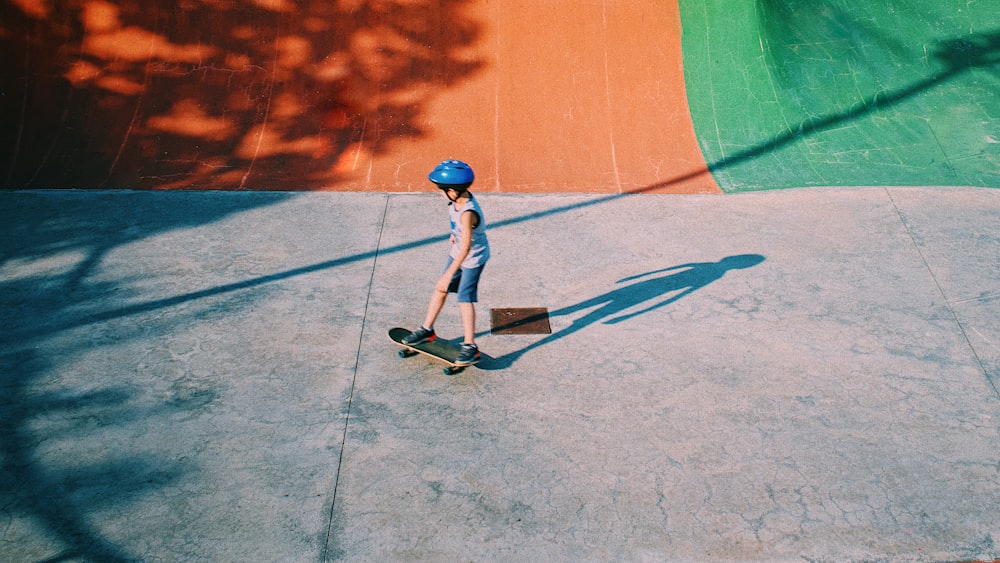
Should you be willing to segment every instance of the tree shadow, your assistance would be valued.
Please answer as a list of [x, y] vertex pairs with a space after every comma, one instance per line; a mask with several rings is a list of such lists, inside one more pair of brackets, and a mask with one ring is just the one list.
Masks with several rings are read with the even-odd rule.
[[173, 483], [191, 469], [182, 463], [157, 456], [129, 456], [116, 451], [111, 455], [87, 455], [82, 458], [65, 459], [51, 443], [89, 438], [86, 431], [76, 428], [70, 421], [91, 418], [106, 420], [108, 425], [125, 426], [149, 414], [127, 407], [133, 395], [126, 387], [76, 392], [40, 392], [29, 389], [35, 375], [49, 372], [55, 367], [36, 353], [22, 349], [17, 352], [0, 354], [0, 390], [4, 395], [0, 405], [0, 509], [9, 516], [28, 516], [50, 534], [60, 552], [44, 561], [64, 561], [69, 560], [121, 562], [138, 560], [136, 556], [105, 538], [90, 516], [93, 512], [118, 508]]
[[[174, 7], [121, 4], [116, 19], [91, 13], [87, 22], [119, 37], [143, 37], [158, 50], [137, 59], [109, 57], [89, 38], [81, 11], [65, 2], [37, 3], [0, 0], [0, 45], [8, 55], [0, 63], [0, 76], [8, 90], [24, 94], [0, 99], [0, 147], [0, 177], [6, 177], [5, 187], [34, 186], [178, 187], [190, 176], [193, 187], [254, 188], [254, 178], [267, 176], [270, 188], [302, 188], [302, 178], [322, 182], [338, 180], [337, 163], [353, 149], [380, 152], [395, 138], [422, 134], [412, 123], [428, 93], [415, 89], [411, 97], [402, 95], [412, 73], [424, 87], [451, 83], [478, 69], [480, 62], [455, 60], [454, 71], [440, 73], [435, 56], [458, 57], [452, 53], [409, 56], [385, 45], [392, 33], [370, 39], [360, 34], [342, 45], [347, 52], [372, 50], [398, 64], [386, 75], [349, 68], [318, 73], [328, 97], [315, 102], [327, 120], [309, 124], [294, 115], [298, 96], [313, 83], [287, 84], [282, 65], [300, 69], [298, 38], [280, 34], [291, 22], [289, 13], [255, 7], [205, 27], [174, 25], [186, 35], [161, 42], [163, 21], [172, 21]], [[61, 360], [75, 350], [45, 347], [52, 337], [68, 329], [238, 291], [257, 289], [279, 280], [420, 247], [444, 239], [436, 236], [167, 298], [109, 310], [95, 297], [117, 288], [92, 282], [89, 276], [108, 250], [162, 231], [208, 223], [232, 213], [278, 201], [269, 194], [262, 200], [191, 200], [160, 201], [136, 220], [133, 207], [96, 206], [88, 199], [69, 209], [59, 204], [28, 215], [27, 208], [0, 207], [0, 262], [78, 252], [83, 258], [65, 272], [15, 280], [0, 279], [0, 322], [0, 437], [3, 457], [0, 509], [37, 518], [68, 548], [58, 559], [78, 557], [112, 561], [132, 558], [88, 523], [87, 512], [119, 501], [108, 498], [89, 506], [64, 502], [54, 509], [59, 494], [99, 475], [125, 475], [122, 490], [138, 493], [174, 480], [186, 468], [148, 459], [113, 460], [71, 474], [50, 472], [31, 454], [41, 441], [31, 425], [34, 417], [66, 410], [66, 399], [50, 395], [28, 397], [32, 384], [55, 373]], [[620, 280], [633, 283], [552, 313], [562, 317], [595, 308], [562, 330], [512, 354], [484, 361], [484, 369], [509, 365], [528, 352], [601, 322], [616, 324], [663, 307], [721, 278], [728, 270], [752, 267], [765, 258], [750, 254], [711, 263], [681, 265]], [[1000, 61], [1000, 31], [941, 41], [931, 52], [944, 68], [907, 88], [873, 93], [846, 111], [806, 120], [795, 130], [708, 165], [711, 170], [725, 168], [906, 99], [971, 69], [995, 70]], [[478, 29], [466, 21], [444, 34], [439, 12], [410, 14], [401, 6], [390, 26], [426, 25], [414, 37], [426, 37], [441, 48], [468, 46]], [[493, 224], [492, 228], [506, 227], [659, 189], [705, 172], [699, 171], [636, 190], [531, 213]], [[108, 389], [71, 398], [70, 403], [106, 410], [119, 422], [145, 414], [126, 412], [127, 391]], [[232, 92], [240, 100], [217, 110], [225, 119], [185, 102], [198, 97], [201, 87], [186, 86], [191, 75]], [[214, 44], [214, 36], [236, 37], [228, 57], [216, 52], [191, 63], [186, 47]], [[172, 84], [177, 95], [164, 106], [141, 96], [134, 86], [151, 87]], [[182, 17], [207, 21], [221, 3], [188, 3], [198, 8]], [[282, 141], [266, 148], [266, 132], [257, 127], [265, 114]], [[350, 3], [373, 22], [380, 20], [376, 6], [396, 3]], [[274, 32], [271, 38], [243, 34], [256, 21]], [[373, 91], [382, 93], [373, 106], [360, 105], [354, 96]], [[311, 64], [340, 60], [332, 50], [321, 57], [310, 55]], [[316, 139], [336, 129], [331, 150]], [[89, 138], [88, 131], [106, 129], [104, 140]], [[160, 209], [179, 205], [183, 211], [163, 216]], [[315, 1], [307, 9], [334, 9]], [[67, 60], [80, 60], [84, 66], [64, 67]], [[404, 76], [394, 89], [394, 71]], [[377, 121], [380, 135], [368, 137]], [[461, 2], [441, 2], [452, 9]], [[38, 107], [66, 109], [55, 113]], [[90, 2], [98, 8], [112, 3]], [[30, 5], [41, 11], [27, 14]]]
[[[254, 193], [235, 198], [214, 191], [194, 194], [140, 192], [105, 194], [62, 192], [36, 193], [0, 193], [0, 512], [7, 521], [29, 522], [43, 530], [47, 547], [59, 553], [47, 560], [134, 561], [140, 556], [113, 542], [95, 522], [94, 514], [124, 508], [165, 487], [170, 487], [196, 469], [190, 463], [168, 458], [159, 453], [102, 443], [104, 433], [115, 435], [159, 417], [168, 420], [196, 410], [215, 399], [214, 389], [202, 389], [199, 396], [174, 394], [162, 403], [143, 401], [142, 392], [131, 380], [114, 381], [94, 363], [83, 364], [91, 371], [72, 376], [65, 367], [103, 346], [115, 346], [150, 337], [133, 322], [106, 323], [124, 317], [112, 305], [142, 297], [133, 287], [149, 277], [169, 274], [137, 270], [131, 278], [106, 278], [101, 261], [116, 248], [169, 231], [208, 224], [234, 214], [284, 201], [291, 195]], [[245, 298], [156, 315], [157, 330], [167, 334], [212, 309], [250, 307], [254, 300]], [[3, 551], [14, 560], [33, 560], [27, 554], [15, 555], [22, 546], [13, 540]], [[131, 315], [152, 309], [142, 306], [124, 309]], [[102, 334], [100, 338], [84, 336], [89, 332]]]
[[466, 55], [481, 33], [479, 24], [463, 14], [468, 0], [302, 0], [253, 0], [249, 2], [182, 2], [125, 0], [51, 1], [0, 0], [0, 85], [6, 95], [0, 98], [0, 181], [4, 188], [84, 188], [305, 190], [327, 188], [347, 178], [357, 162], [385, 152], [393, 143], [426, 134], [420, 124], [427, 103], [440, 91], [482, 68], [484, 63]]
[[550, 312], [550, 317], [569, 316], [592, 308], [591, 311], [576, 319], [567, 327], [551, 334], [519, 350], [494, 358], [489, 358], [479, 365], [484, 369], [502, 369], [510, 366], [526, 353], [550, 344], [582, 330], [598, 322], [609, 325], [621, 323], [671, 304], [720, 279], [729, 271], [754, 267], [763, 262], [765, 257], [757, 254], [732, 255], [717, 262], [691, 263], [683, 264], [624, 278], [616, 282], [628, 284], [584, 301]]

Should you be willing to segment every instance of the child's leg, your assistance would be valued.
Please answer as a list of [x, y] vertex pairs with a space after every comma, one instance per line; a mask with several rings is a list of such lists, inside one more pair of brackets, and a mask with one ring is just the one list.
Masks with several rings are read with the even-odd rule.
[[[423, 327], [428, 329], [432, 329], [436, 320], [444, 306], [449, 292], [457, 292], [460, 281], [461, 271], [458, 271], [452, 280], [448, 290], [443, 292], [435, 288], [431, 296], [425, 316]], [[444, 270], [451, 266], [452, 260], [449, 256]]]
[[474, 303], [468, 302], [463, 302], [459, 304], [463, 324], [464, 334], [464, 339], [463, 343], [468, 344], [475, 344], [475, 327], [476, 317]]
[[440, 292], [435, 289], [430, 299], [425, 317], [424, 323], [422, 326], [425, 328], [432, 328], [447, 299], [447, 292]]
[[478, 299], [478, 283], [483, 269], [483, 265], [477, 268], [462, 270], [462, 278], [458, 290], [458, 301], [463, 324], [464, 334], [464, 344], [475, 344], [475, 325], [476, 321], [475, 304]]

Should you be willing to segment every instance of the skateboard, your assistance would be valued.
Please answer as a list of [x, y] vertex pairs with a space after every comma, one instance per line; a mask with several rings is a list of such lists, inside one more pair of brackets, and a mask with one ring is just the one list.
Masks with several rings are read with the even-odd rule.
[[402, 348], [397, 354], [402, 358], [407, 358], [419, 353], [449, 365], [443, 370], [445, 375], [454, 375], [464, 370], [467, 365], [457, 365], [455, 361], [459, 353], [459, 346], [441, 341], [440, 339], [411, 346], [402, 343], [402, 339], [413, 331], [403, 328], [397, 327], [389, 330], [388, 335], [392, 341]]

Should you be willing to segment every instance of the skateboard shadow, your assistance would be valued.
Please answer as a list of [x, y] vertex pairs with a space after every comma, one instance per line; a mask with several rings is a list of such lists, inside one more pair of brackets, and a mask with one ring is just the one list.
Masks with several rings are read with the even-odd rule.
[[510, 366], [526, 353], [564, 338], [598, 322], [611, 325], [620, 323], [671, 304], [720, 279], [729, 271], [754, 267], [764, 262], [765, 257], [757, 254], [747, 254], [726, 257], [717, 262], [688, 263], [623, 278], [616, 283], [628, 284], [584, 301], [550, 312], [550, 318], [571, 315], [590, 309], [594, 309], [575, 320], [567, 327], [551, 334], [519, 350], [495, 358], [484, 355], [479, 367], [486, 370], [503, 369]]
[[495, 371], [503, 369], [512, 365], [512, 362], [508, 362], [502, 357], [498, 358], [489, 355], [480, 351], [481, 356], [481, 360], [472, 367], [485, 371]]

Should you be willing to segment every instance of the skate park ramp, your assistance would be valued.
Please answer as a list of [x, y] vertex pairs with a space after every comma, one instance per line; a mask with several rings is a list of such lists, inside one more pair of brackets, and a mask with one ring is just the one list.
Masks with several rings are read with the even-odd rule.
[[0, 44], [7, 55], [0, 64], [0, 185], [9, 188], [80, 188], [404, 191], [428, 189], [424, 174], [442, 158], [464, 158], [476, 168], [480, 192], [706, 193], [819, 185], [1000, 185], [998, 148], [1000, 11], [992, 1], [957, 6], [925, 0], [881, 0], [860, 5], [839, 0], [820, 3], [765, 0], [604, 1], [350, 0], [256, 0], [245, 3], [87, 0], [83, 2], [0, 0]]
[[[996, 451], [1000, 449], [1000, 190], [995, 189], [995, 103], [981, 89], [995, 82], [994, 16], [971, 1], [944, 18], [934, 5], [876, 0], [875, 7], [926, 23], [927, 72], [892, 78], [916, 49], [887, 15], [789, 2], [777, 8], [782, 24], [769, 29], [762, 4], [657, 1], [257, 0], [106, 1], [0, 0], [0, 187], [0, 194], [0, 561], [1000, 561]], [[479, 291], [481, 364], [451, 378], [426, 358], [401, 359], [385, 331], [419, 322], [447, 252], [445, 200], [426, 183], [426, 172], [448, 155], [474, 163], [494, 254]], [[547, 308], [551, 334], [493, 335], [488, 319], [493, 308]], [[837, 181], [901, 183], [930, 181], [932, 151], [916, 151], [932, 132], [961, 176], [943, 176], [930, 186], [837, 187]], [[851, 44], [884, 56], [857, 92], [838, 91]], [[451, 302], [436, 328], [450, 342], [462, 332], [459, 309]], [[904, 121], [912, 137], [877, 136]], [[809, 66], [823, 46], [847, 49]], [[828, 81], [812, 75], [823, 68], [840, 72]], [[774, 190], [815, 182], [835, 187]]]
[[478, 172], [478, 190], [611, 192], [665, 189], [690, 192], [717, 192], [697, 147], [685, 100], [677, 3], [430, 0], [304, 0], [256, 0], [244, 3], [88, 0], [82, 3], [2, 0], [3, 12], [4, 82], [1, 169], [9, 187], [297, 190], [427, 190], [426, 174], [438, 161], [452, 157], [468, 160]]
[[1000, 187], [1000, 70], [1000, 5], [996, 2], [947, 3], [930, 0], [880, 0], [875, 2], [758, 0], [680, 1], [684, 31], [685, 72], [698, 139], [718, 183], [726, 191], [810, 186], [959, 185]]

